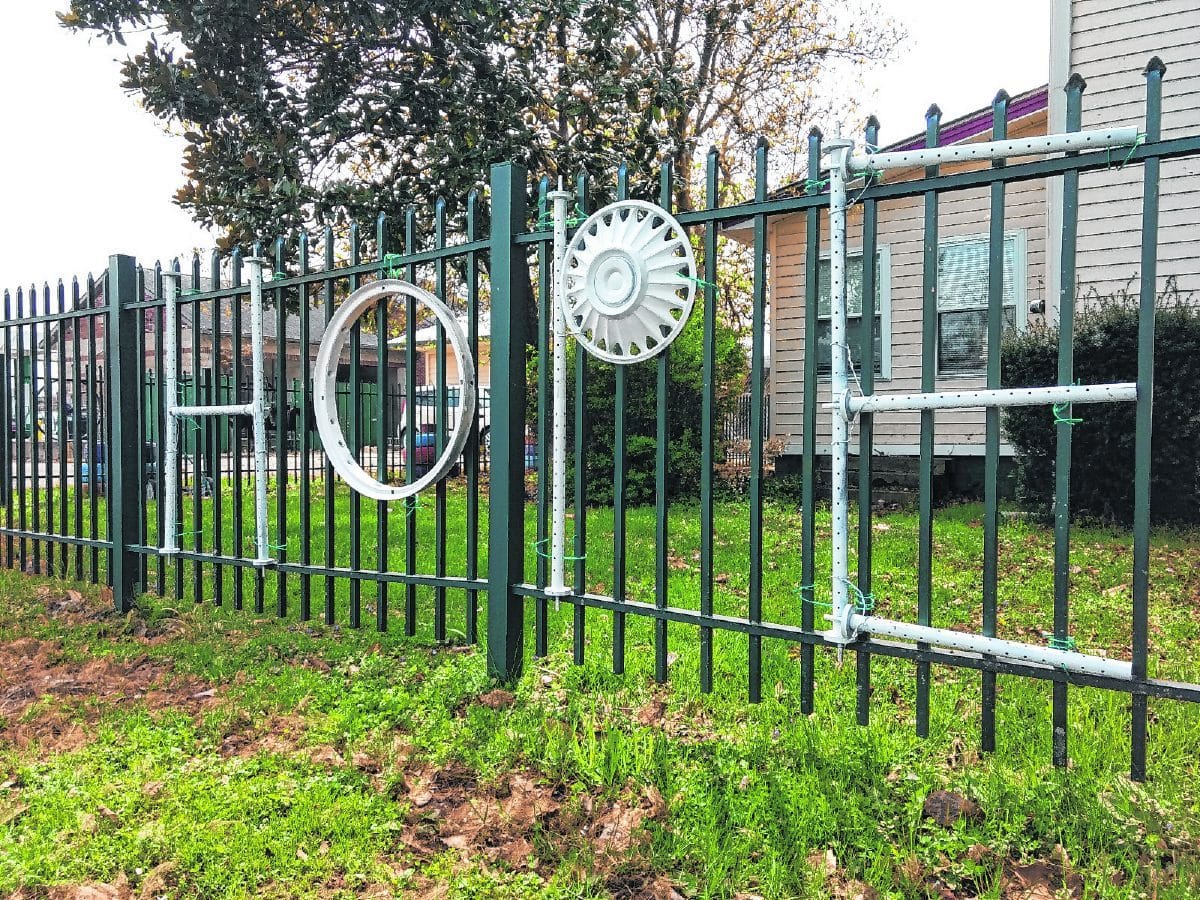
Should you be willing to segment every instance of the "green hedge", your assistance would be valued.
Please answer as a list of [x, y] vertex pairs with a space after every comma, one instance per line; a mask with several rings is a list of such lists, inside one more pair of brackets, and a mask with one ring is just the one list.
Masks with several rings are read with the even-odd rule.
[[[699, 296], [686, 326], [669, 348], [667, 407], [669, 411], [668, 466], [668, 489], [670, 497], [698, 497], [701, 468], [701, 434], [703, 386], [703, 301]], [[627, 502], [631, 507], [655, 502], [657, 387], [658, 359], [626, 366]], [[586, 456], [587, 489], [589, 505], [613, 504], [615, 373], [613, 365], [587, 357], [587, 409], [590, 428]], [[716, 342], [717, 427], [742, 391], [746, 373], [746, 354], [733, 330], [717, 319]], [[569, 491], [574, 481], [575, 356], [579, 346], [572, 340], [568, 346], [568, 405]], [[528, 422], [536, 422], [536, 351], [531, 354], [528, 375]], [[718, 463], [723, 459], [723, 450], [717, 442]]]
[[[1151, 519], [1158, 524], [1200, 524], [1200, 308], [1174, 303], [1160, 305], [1156, 319], [1151, 494]], [[1135, 425], [1135, 403], [1075, 404], [1074, 416], [1082, 420], [1073, 430], [1071, 481], [1072, 515], [1124, 524], [1132, 522]], [[1075, 333], [1074, 371], [1079, 383], [1090, 384], [1136, 381], [1137, 362], [1137, 309], [1133, 304], [1111, 300], [1078, 318]], [[1051, 514], [1055, 475], [1056, 428], [1052, 411], [1041, 406], [1007, 409], [1003, 418], [1005, 433], [1017, 452], [1017, 495], [1028, 509], [1047, 516]], [[1002, 350], [1002, 381], [1009, 388], [1056, 384], [1058, 329], [1042, 328], [1006, 334]]]

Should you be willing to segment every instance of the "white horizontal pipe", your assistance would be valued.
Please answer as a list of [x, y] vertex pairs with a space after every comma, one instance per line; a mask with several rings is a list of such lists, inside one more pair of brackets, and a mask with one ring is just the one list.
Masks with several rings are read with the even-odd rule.
[[1128, 679], [1132, 677], [1131, 663], [1069, 651], [1031, 645], [1020, 642], [901, 622], [878, 617], [852, 613], [849, 618], [851, 633], [859, 632], [889, 637], [967, 652], [990, 655], [998, 658], [1064, 669], [1069, 672], [1105, 677]]
[[169, 415], [182, 418], [208, 416], [253, 416], [254, 406], [250, 403], [244, 404], [216, 405], [185, 405], [170, 407], [167, 411]]
[[1072, 151], [1091, 150], [1134, 146], [1139, 134], [1137, 127], [1103, 129], [999, 141], [949, 145], [942, 147], [875, 153], [853, 153], [849, 161], [850, 172], [874, 171], [932, 165], [972, 160], [984, 160]]
[[1090, 403], [1132, 401], [1137, 399], [1137, 383], [1115, 383], [1111, 384], [939, 392], [858, 396], [848, 396], [846, 403], [848, 412], [853, 416], [861, 412], [904, 411], [913, 410], [1024, 406], [1066, 403]]

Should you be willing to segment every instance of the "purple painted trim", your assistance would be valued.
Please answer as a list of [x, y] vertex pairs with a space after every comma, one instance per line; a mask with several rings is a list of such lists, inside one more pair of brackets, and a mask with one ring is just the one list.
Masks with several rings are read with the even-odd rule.
[[[992, 111], [990, 107], [971, 114], [941, 130], [938, 146], [945, 146], [961, 142], [989, 131], [992, 123]], [[1010, 101], [1007, 116], [1009, 122], [1048, 108], [1048, 87], [1034, 91]], [[924, 136], [916, 136], [901, 143], [883, 148], [889, 152], [915, 150], [925, 146]]]

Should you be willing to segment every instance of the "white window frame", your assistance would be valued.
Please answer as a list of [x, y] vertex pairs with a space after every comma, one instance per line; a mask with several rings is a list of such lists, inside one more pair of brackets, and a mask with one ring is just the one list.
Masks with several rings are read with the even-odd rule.
[[[1018, 330], [1025, 331], [1028, 327], [1028, 279], [1027, 234], [1025, 229], [1005, 230], [1004, 240], [1014, 239], [1014, 294], [1015, 324]], [[940, 358], [940, 317], [942, 313], [939, 290], [935, 327], [935, 339], [936, 343], [934, 357], [936, 377], [948, 379], [964, 378], [977, 379], [986, 376], [986, 367], [976, 372], [941, 372], [938, 362]], [[987, 244], [990, 239], [990, 233], [939, 237], [938, 249], [950, 245], [975, 242]], [[955, 310], [947, 310], [947, 312], [964, 311], [977, 309], [987, 311], [987, 303], [981, 306]]]
[[[878, 283], [879, 307], [877, 311], [880, 321], [880, 343], [881, 349], [880, 374], [876, 376], [876, 380], [890, 381], [892, 377], [892, 322], [891, 259], [890, 245], [881, 245], [876, 248], [878, 256]], [[863, 247], [847, 247], [846, 256], [848, 261], [853, 257], [863, 257]], [[823, 264], [831, 259], [831, 253], [827, 250], [821, 253], [820, 260]], [[831, 378], [830, 372], [818, 375], [818, 382], [828, 382]], [[817, 322], [830, 321], [832, 316], [822, 316], [818, 313]], [[818, 269], [818, 291], [820, 281]]]

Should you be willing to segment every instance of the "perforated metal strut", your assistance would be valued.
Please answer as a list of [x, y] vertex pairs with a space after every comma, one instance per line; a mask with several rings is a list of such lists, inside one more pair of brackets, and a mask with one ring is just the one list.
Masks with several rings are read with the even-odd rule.
[[953, 162], [1127, 146], [1139, 138], [1135, 128], [1123, 128], [895, 152], [857, 154], [850, 140], [834, 140], [826, 146], [830, 155], [831, 395], [832, 551], [830, 630], [824, 636], [839, 647], [870, 634], [1053, 667], [1083, 674], [1131, 678], [1130, 664], [1057, 647], [1041, 647], [1008, 640], [891, 620], [856, 609], [849, 597], [848, 461], [850, 424], [859, 412], [901, 411], [1042, 405], [1057, 406], [1074, 402], [1116, 402], [1137, 400], [1137, 386], [1131, 383], [857, 396], [849, 390], [846, 336], [847, 303], [845, 270], [846, 260], [847, 182], [852, 174]]
[[[249, 257], [245, 261], [250, 267], [251, 343], [252, 351], [252, 397], [250, 403], [218, 405], [187, 405], [178, 403], [178, 299], [181, 274], [173, 270], [164, 272], [165, 306], [164, 386], [165, 396], [165, 438], [163, 484], [164, 533], [159, 551], [164, 556], [177, 555], [181, 549], [176, 524], [178, 515], [177, 498], [179, 487], [179, 430], [181, 419], [210, 416], [250, 416], [253, 426], [255, 489], [255, 566], [267, 566], [274, 562], [269, 553], [267, 498], [266, 402], [265, 397], [263, 343], [262, 276], [267, 260], [261, 257]], [[196, 472], [194, 482], [198, 485], [201, 474]]]

